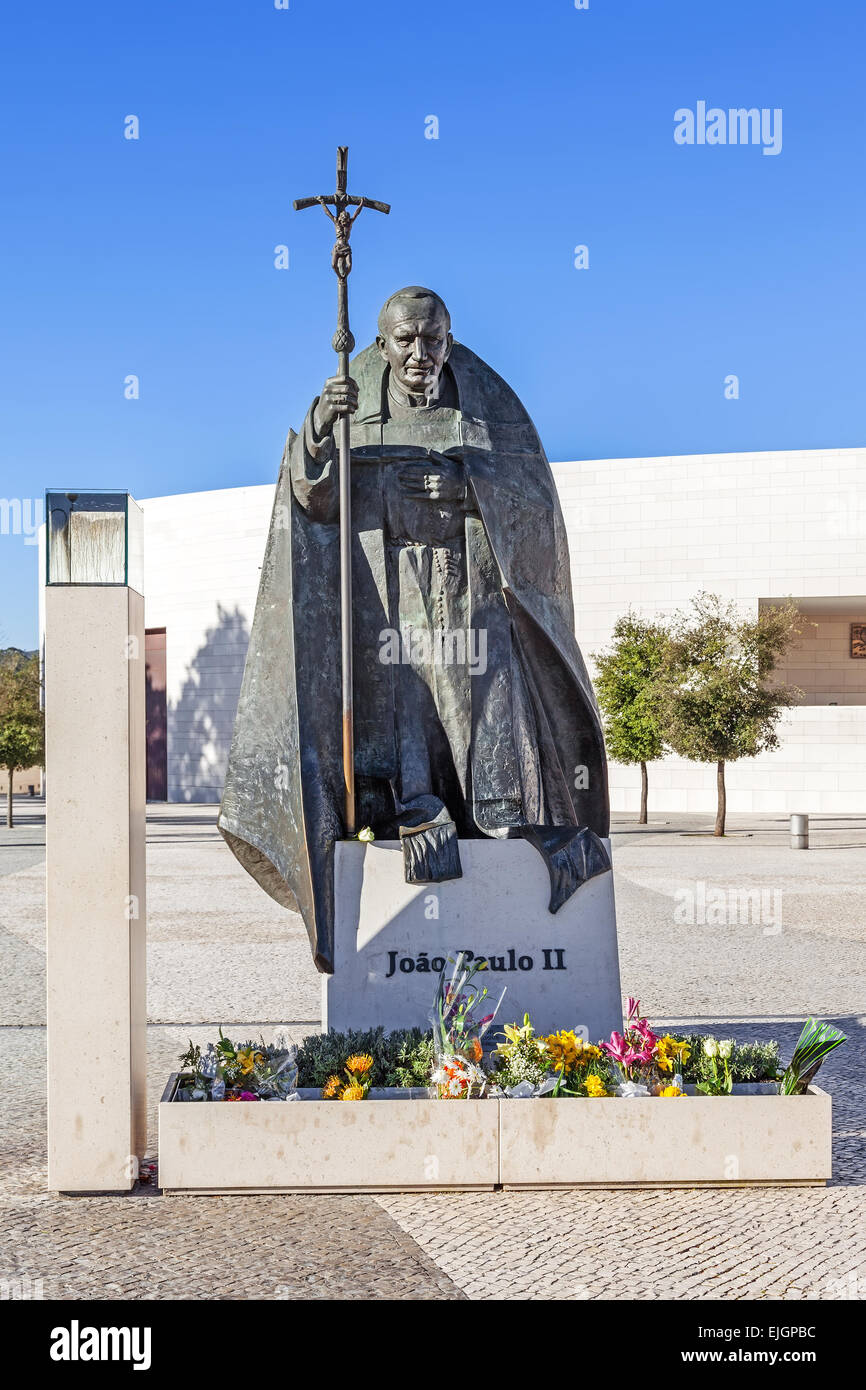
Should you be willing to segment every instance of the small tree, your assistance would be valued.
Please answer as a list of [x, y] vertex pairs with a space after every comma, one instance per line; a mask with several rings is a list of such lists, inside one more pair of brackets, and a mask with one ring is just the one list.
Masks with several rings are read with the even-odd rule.
[[742, 616], [732, 603], [726, 603], [717, 595], [702, 593], [693, 602], [691, 611], [677, 615], [672, 624], [666, 671], [660, 683], [663, 691], [663, 725], [665, 738], [677, 754], [692, 761], [715, 762], [717, 770], [717, 810], [714, 835], [725, 835], [726, 809], [725, 763], [752, 756], [779, 745], [776, 726], [783, 711], [796, 703], [803, 693], [796, 687], [770, 683], [775, 668], [801, 631], [802, 619], [793, 601], [761, 610], [755, 618]]
[[27, 654], [15, 648], [0, 651], [0, 767], [8, 772], [7, 827], [13, 827], [13, 780], [15, 771], [31, 767], [41, 762], [44, 748], [44, 717], [40, 705], [39, 661], [37, 654]]
[[657, 679], [664, 669], [668, 636], [666, 628], [659, 622], [647, 622], [630, 612], [617, 620], [613, 630], [612, 647], [607, 651], [592, 655], [598, 672], [595, 685], [604, 718], [604, 730], [609, 754], [616, 762], [641, 765], [641, 796], [639, 824], [647, 824], [648, 790], [647, 764], [662, 757], [666, 751], [659, 720]]

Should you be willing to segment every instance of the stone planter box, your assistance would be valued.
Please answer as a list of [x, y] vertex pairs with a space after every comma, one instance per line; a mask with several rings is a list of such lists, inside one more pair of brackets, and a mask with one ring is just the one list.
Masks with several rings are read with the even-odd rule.
[[300, 1091], [301, 1101], [221, 1103], [173, 1101], [178, 1076], [172, 1077], [159, 1106], [159, 1167], [161, 1187], [165, 1193], [344, 1192], [492, 1189], [499, 1181], [499, 1106], [495, 1100], [448, 1102], [426, 1099], [426, 1092], [372, 1092], [364, 1102], [321, 1101], [319, 1091]]
[[771, 1085], [735, 1086], [731, 1096], [713, 1098], [691, 1093], [676, 1099], [647, 1098], [606, 1100], [500, 1101], [500, 1183], [507, 1188], [541, 1188], [579, 1186], [659, 1186], [822, 1185], [831, 1177], [831, 1097], [813, 1085], [805, 1096], [781, 1097]]
[[375, 1192], [578, 1187], [675, 1187], [769, 1185], [824, 1185], [831, 1176], [831, 1097], [813, 1085], [806, 1096], [780, 1097], [770, 1085], [735, 1086], [733, 1095], [714, 1099], [691, 1093], [682, 1098], [441, 1101], [427, 1099], [425, 1091], [372, 1091], [364, 1102], [321, 1101], [319, 1091], [301, 1090], [301, 1101], [224, 1104], [174, 1101], [177, 1077], [172, 1076], [159, 1108], [159, 1164], [161, 1189], [167, 1194], [285, 1192]]

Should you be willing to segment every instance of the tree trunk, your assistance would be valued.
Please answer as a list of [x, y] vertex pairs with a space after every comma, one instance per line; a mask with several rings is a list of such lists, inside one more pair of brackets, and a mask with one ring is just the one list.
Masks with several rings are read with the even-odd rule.
[[642, 760], [640, 763], [641, 773], [641, 798], [639, 819], [638, 824], [647, 824], [648, 782], [648, 775], [646, 762]]
[[725, 836], [726, 808], [725, 761], [720, 759], [717, 763], [717, 811], [714, 834], [717, 838]]
[[13, 828], [13, 770], [10, 768], [8, 772], [9, 781], [8, 786], [7, 811], [7, 828]]

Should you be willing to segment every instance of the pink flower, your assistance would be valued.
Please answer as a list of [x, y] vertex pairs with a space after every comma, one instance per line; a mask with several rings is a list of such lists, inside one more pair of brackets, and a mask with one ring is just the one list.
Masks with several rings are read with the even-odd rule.
[[629, 996], [626, 1001], [627, 1009], [627, 1023], [631, 1023], [632, 1020], [639, 1017], [640, 1009], [640, 1005], [639, 1001], [633, 997]]
[[627, 1055], [630, 1050], [626, 1038], [617, 1032], [613, 1030], [609, 1043], [601, 1043], [601, 1049], [610, 1057], [614, 1060], [621, 1063], [627, 1064]]
[[639, 1024], [635, 1026], [634, 1031], [639, 1041], [647, 1048], [654, 1049], [659, 1041], [659, 1037], [651, 1031], [645, 1020], [641, 1020]]

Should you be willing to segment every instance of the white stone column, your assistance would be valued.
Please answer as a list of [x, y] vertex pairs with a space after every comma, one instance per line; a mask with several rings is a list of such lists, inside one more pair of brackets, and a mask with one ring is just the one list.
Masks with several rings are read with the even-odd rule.
[[48, 585], [45, 590], [45, 696], [46, 718], [48, 1124], [49, 1188], [61, 1191], [127, 1191], [133, 1186], [146, 1138], [145, 699], [144, 599], [138, 592], [122, 585]]

